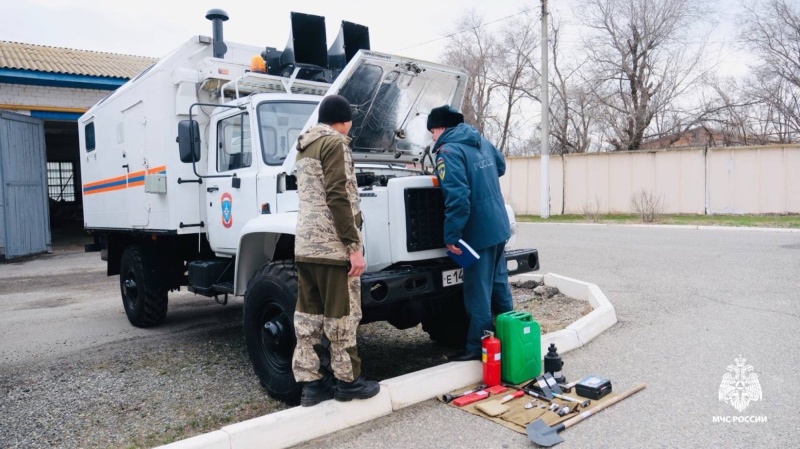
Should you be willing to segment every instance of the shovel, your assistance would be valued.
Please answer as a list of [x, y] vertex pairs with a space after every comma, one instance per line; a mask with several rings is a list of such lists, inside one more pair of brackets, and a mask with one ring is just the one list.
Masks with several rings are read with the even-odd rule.
[[640, 384], [600, 405], [595, 408], [584, 412], [564, 422], [551, 427], [546, 424], [542, 419], [538, 419], [530, 424], [526, 427], [527, 435], [532, 442], [543, 447], [550, 447], [564, 441], [557, 433], [572, 426], [594, 414], [644, 389], [645, 384]]

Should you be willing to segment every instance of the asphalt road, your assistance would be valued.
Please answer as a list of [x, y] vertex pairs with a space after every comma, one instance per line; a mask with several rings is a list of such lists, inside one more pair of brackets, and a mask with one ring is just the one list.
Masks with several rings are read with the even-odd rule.
[[[561, 448], [758, 447], [797, 447], [796, 437], [800, 432], [796, 400], [800, 394], [800, 338], [797, 333], [800, 316], [800, 233], [766, 232], [743, 230], [695, 230], [658, 227], [522, 224], [517, 247], [538, 247], [542, 262], [541, 273], [554, 273], [598, 284], [615, 307], [619, 322], [584, 347], [564, 355], [565, 373], [569, 381], [592, 373], [611, 379], [617, 393], [643, 381], [647, 386], [644, 391], [563, 432]], [[311, 442], [301, 447], [352, 448], [528, 448], [533, 446], [524, 435], [432, 400]], [[752, 401], [741, 413], [718, 398], [722, 377], [741, 355], [757, 374], [763, 395], [760, 401]], [[753, 417], [760, 422], [714, 422], [714, 417]]]
[[124, 312], [120, 296], [117, 276], [109, 277], [105, 276], [105, 264], [98, 253], [77, 253], [73, 251], [57, 252], [39, 256], [34, 259], [0, 265], [0, 369], [51, 360], [121, 341], [140, 338], [158, 339], [168, 335], [179, 335], [202, 329], [225, 329], [240, 322], [241, 298], [232, 299], [230, 307], [224, 309], [208, 298], [197, 296], [184, 290], [170, 294], [169, 320], [163, 325], [152, 329], [140, 329], [130, 325]]

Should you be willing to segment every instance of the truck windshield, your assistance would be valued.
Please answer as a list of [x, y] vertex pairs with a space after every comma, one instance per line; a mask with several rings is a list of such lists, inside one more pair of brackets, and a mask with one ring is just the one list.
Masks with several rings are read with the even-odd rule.
[[302, 102], [265, 102], [258, 105], [258, 118], [260, 130], [262, 155], [265, 163], [271, 165], [278, 165], [282, 163], [308, 120], [316, 108], [316, 103]]

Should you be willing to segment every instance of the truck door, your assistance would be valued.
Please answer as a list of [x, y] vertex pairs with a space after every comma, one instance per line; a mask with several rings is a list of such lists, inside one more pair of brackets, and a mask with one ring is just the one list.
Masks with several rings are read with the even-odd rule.
[[215, 151], [209, 153], [209, 174], [234, 176], [238, 181], [228, 177], [208, 178], [206, 185], [206, 195], [208, 211], [208, 236], [211, 248], [218, 253], [235, 254], [238, 246], [240, 231], [243, 225], [260, 213], [260, 206], [257, 202], [256, 182], [258, 173], [258, 158], [253, 156], [253, 141], [251, 137], [251, 115], [246, 112], [240, 112], [219, 120], [216, 126]]
[[144, 178], [148, 165], [146, 158], [147, 130], [147, 122], [144, 112], [144, 105], [141, 101], [122, 111], [122, 133], [118, 140], [123, 148], [124, 163], [122, 167], [126, 170], [127, 180], [127, 187], [125, 192], [129, 223], [133, 227], [143, 227], [149, 225], [150, 213], [150, 207], [147, 202], [147, 196], [144, 190]]

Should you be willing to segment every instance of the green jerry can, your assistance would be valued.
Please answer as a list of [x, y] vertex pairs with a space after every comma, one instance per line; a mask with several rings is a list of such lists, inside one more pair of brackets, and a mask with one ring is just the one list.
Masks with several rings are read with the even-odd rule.
[[529, 312], [517, 311], [512, 311], [497, 315], [495, 324], [497, 337], [501, 344], [501, 377], [504, 382], [517, 385], [530, 380], [542, 374], [541, 339], [540, 325], [533, 318]]

